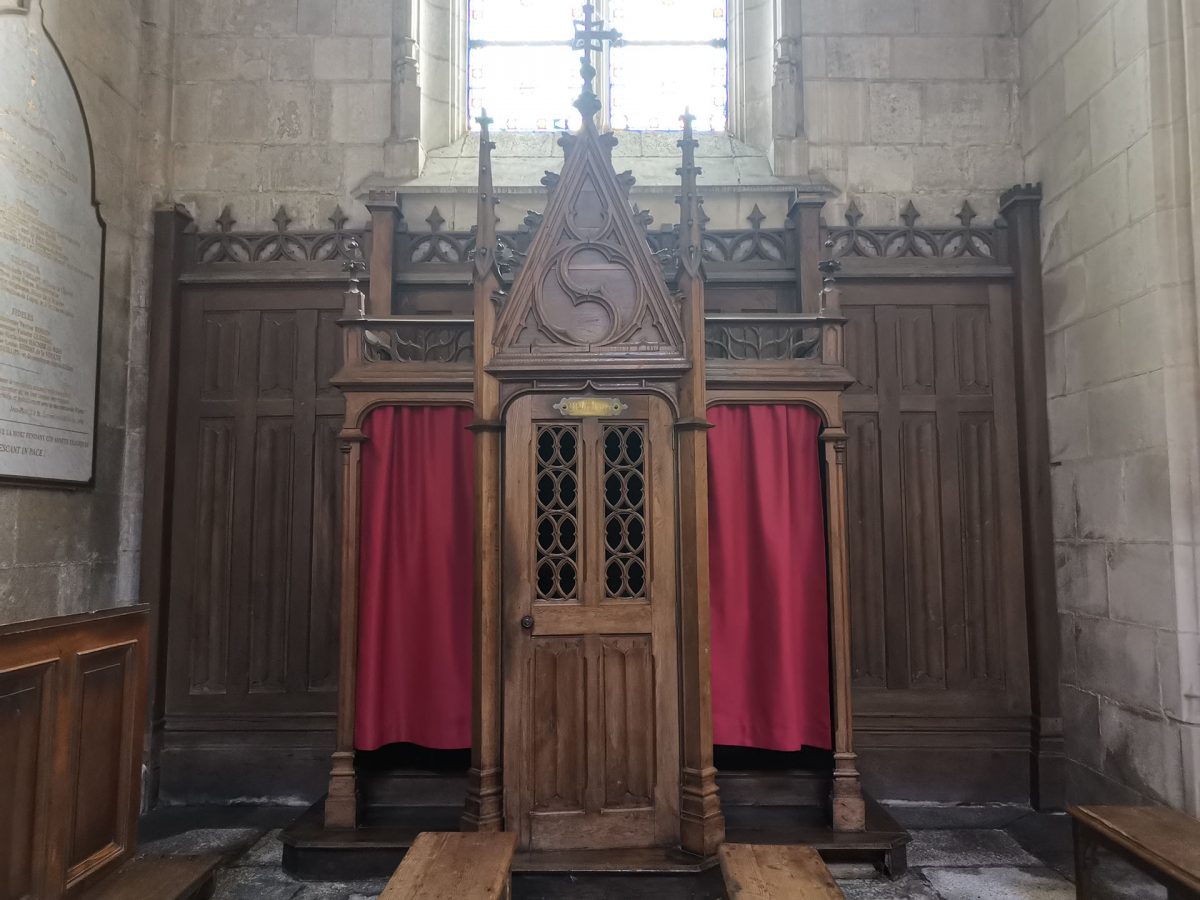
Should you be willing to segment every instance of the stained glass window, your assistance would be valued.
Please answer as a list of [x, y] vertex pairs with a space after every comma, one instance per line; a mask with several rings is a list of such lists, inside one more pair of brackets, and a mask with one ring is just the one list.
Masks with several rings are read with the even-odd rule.
[[[610, 127], [631, 130], [676, 130], [685, 107], [696, 117], [696, 130], [723, 131], [727, 121], [726, 0], [595, 0], [595, 17], [621, 33], [623, 42], [596, 55], [597, 85]], [[496, 130], [553, 131], [578, 129], [581, 119], [572, 104], [580, 91], [579, 52], [570, 49], [575, 20], [583, 18], [583, 5], [569, 0], [469, 0], [468, 103], [471, 129], [479, 128], [475, 120], [486, 107]]]

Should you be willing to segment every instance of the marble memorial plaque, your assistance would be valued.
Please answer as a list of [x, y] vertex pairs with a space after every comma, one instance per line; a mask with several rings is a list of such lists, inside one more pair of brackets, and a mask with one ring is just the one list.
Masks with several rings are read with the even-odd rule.
[[104, 229], [94, 203], [92, 153], [81, 105], [62, 58], [44, 29], [40, 0], [33, 0], [28, 9], [0, 9], [0, 477], [75, 483], [90, 483], [93, 472]]

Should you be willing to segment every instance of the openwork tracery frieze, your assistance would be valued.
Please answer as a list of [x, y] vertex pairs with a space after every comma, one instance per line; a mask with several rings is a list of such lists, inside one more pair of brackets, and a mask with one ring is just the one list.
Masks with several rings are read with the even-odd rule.
[[365, 363], [388, 362], [468, 362], [474, 359], [473, 327], [471, 322], [450, 324], [408, 324], [399, 319], [385, 325], [376, 324], [362, 330], [363, 358]]
[[862, 212], [852, 200], [845, 214], [847, 226], [827, 229], [827, 239], [831, 244], [831, 255], [835, 258], [849, 256], [885, 258], [911, 257], [952, 259], [959, 258], [974, 258], [990, 261], [997, 261], [997, 230], [981, 228], [973, 224], [977, 214], [966, 200], [957, 215], [962, 225], [950, 228], [926, 228], [916, 226], [921, 214], [911, 200], [900, 215], [904, 226], [897, 228], [861, 226]]
[[234, 263], [351, 261], [359, 258], [363, 232], [344, 229], [348, 220], [339, 205], [329, 217], [333, 231], [289, 231], [292, 220], [282, 205], [275, 215], [276, 230], [272, 232], [232, 232], [236, 223], [230, 207], [226, 205], [217, 221], [219, 232], [198, 234], [195, 257], [198, 263]]
[[[956, 259], [998, 261], [1001, 250], [998, 226], [981, 226], [970, 203], [965, 201], [958, 215], [959, 226], [929, 227], [917, 224], [922, 215], [911, 201], [902, 213], [900, 226], [863, 225], [863, 214], [853, 201], [845, 213], [845, 226], [824, 226], [822, 241], [832, 241], [832, 257]], [[233, 232], [234, 220], [228, 206], [217, 221], [219, 231], [198, 233], [194, 258], [197, 263], [303, 262], [344, 261], [356, 258], [353, 242], [366, 243], [363, 230], [346, 230], [346, 217], [339, 207], [331, 217], [332, 231], [290, 231], [290, 216], [281, 208], [276, 217], [276, 231]], [[704, 229], [701, 249], [705, 262], [754, 267], [795, 265], [795, 236], [789, 227], [765, 228], [763, 214], [756, 209], [749, 217], [750, 229]], [[474, 231], [446, 231], [441, 215], [429, 215], [430, 231], [398, 231], [397, 252], [401, 268], [455, 265], [471, 261], [477, 244]], [[505, 278], [513, 278], [525, 262], [533, 237], [542, 221], [541, 213], [530, 212], [519, 229], [497, 233], [496, 259]], [[663, 270], [671, 273], [678, 267], [678, 226], [649, 229], [649, 215], [639, 209], [637, 219], [653, 256]], [[578, 240], [608, 229], [608, 218], [591, 220], [576, 211], [569, 229]]]
[[706, 354], [707, 359], [720, 359], [740, 361], [791, 360], [819, 358], [821, 350], [821, 326], [788, 323], [782, 324], [748, 324], [711, 320], [706, 322], [705, 334]]

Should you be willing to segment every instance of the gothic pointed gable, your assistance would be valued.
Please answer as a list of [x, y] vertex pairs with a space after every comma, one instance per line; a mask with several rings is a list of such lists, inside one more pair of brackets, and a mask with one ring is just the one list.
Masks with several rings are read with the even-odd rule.
[[576, 363], [582, 371], [684, 366], [687, 356], [678, 307], [649, 248], [642, 228], [635, 220], [627, 195], [628, 175], [618, 176], [611, 163], [611, 149], [616, 140], [609, 134], [601, 135], [587, 116], [578, 135], [563, 137], [565, 162], [523, 266], [498, 319], [492, 368], [534, 370], [552, 366], [557, 372]]

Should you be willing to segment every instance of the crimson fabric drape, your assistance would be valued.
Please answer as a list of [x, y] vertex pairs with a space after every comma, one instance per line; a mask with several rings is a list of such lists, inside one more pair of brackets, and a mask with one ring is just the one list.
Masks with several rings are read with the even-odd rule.
[[709, 458], [712, 695], [715, 743], [785, 751], [799, 750], [802, 745], [826, 749], [831, 748], [827, 582], [824, 511], [819, 452], [820, 417], [811, 409], [796, 405], [721, 405], [710, 409]]
[[471, 699], [474, 533], [472, 436], [467, 430], [473, 411], [460, 407], [393, 407], [376, 409], [365, 422], [361, 469], [360, 587], [355, 746], [368, 751], [389, 743], [408, 742], [439, 749], [460, 749], [471, 745]]

